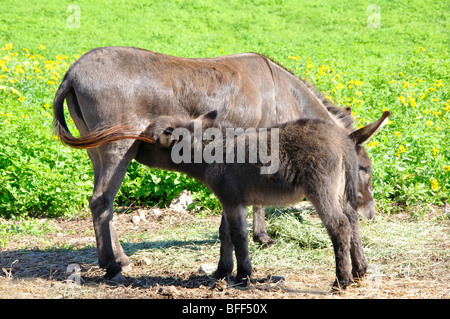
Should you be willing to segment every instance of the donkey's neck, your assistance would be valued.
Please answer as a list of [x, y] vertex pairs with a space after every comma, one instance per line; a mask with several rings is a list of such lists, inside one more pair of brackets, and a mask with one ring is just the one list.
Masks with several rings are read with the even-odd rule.
[[286, 82], [281, 87], [287, 85], [298, 108], [299, 118], [317, 118], [332, 122], [341, 127], [336, 118], [328, 111], [321, 98], [319, 93], [309, 86], [303, 81], [285, 69], [277, 65], [274, 68], [274, 72], [278, 73], [277, 80]]

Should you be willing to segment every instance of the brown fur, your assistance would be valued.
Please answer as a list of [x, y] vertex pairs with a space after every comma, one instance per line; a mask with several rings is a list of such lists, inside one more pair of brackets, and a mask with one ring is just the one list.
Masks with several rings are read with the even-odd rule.
[[[165, 168], [167, 164], [159, 146], [152, 143], [143, 143], [141, 134], [160, 115], [194, 118], [213, 109], [219, 110], [219, 121], [225, 126], [246, 128], [253, 127], [266, 127], [304, 117], [317, 118], [346, 127], [350, 122], [342, 123], [344, 111], [330, 108], [327, 102], [312, 88], [283, 68], [261, 55], [249, 53], [213, 58], [188, 59], [171, 56], [136, 48], [120, 47], [106, 47], [90, 50], [70, 66], [56, 94], [53, 107], [56, 132], [69, 145], [80, 148], [86, 148], [94, 168], [94, 191], [89, 203], [93, 218], [98, 250], [99, 265], [107, 269], [107, 277], [113, 277], [120, 273], [121, 267], [129, 264], [129, 260], [123, 251], [111, 221], [113, 213], [113, 203], [129, 164], [134, 159], [151, 167]], [[254, 205], [254, 240], [270, 245], [274, 242], [267, 235], [264, 224], [264, 208]], [[359, 209], [369, 218], [373, 218], [374, 210], [373, 199], [367, 179], [358, 182], [358, 193], [362, 199]], [[64, 100], [66, 101], [69, 112], [81, 136], [79, 141], [70, 134], [64, 117]], [[359, 155], [365, 159], [368, 165], [372, 165], [362, 146]], [[130, 127], [134, 132], [134, 139], [121, 139], [129, 135]], [[97, 128], [109, 129], [100, 133]]]

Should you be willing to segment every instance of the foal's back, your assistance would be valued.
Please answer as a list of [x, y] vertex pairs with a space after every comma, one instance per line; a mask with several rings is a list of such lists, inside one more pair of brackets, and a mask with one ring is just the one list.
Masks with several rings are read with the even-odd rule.
[[[312, 190], [323, 191], [323, 188], [331, 188], [335, 187], [342, 197], [345, 172], [344, 163], [356, 158], [354, 145], [343, 130], [325, 121], [317, 119], [301, 119], [276, 126], [269, 129], [270, 136], [270, 130], [278, 129], [279, 135], [279, 170], [273, 174], [261, 174], [260, 168], [265, 165], [260, 162], [252, 163], [213, 164], [209, 170], [207, 183], [223, 202], [238, 202], [244, 205], [284, 205], [297, 202]], [[271, 145], [271, 139], [267, 138], [269, 153], [275, 145]]]

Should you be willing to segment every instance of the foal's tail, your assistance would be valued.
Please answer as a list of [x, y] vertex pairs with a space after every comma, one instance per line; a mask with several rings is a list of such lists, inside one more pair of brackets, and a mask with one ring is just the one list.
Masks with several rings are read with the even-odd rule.
[[155, 143], [154, 139], [144, 133], [137, 133], [132, 127], [123, 125], [115, 126], [108, 128], [97, 129], [79, 138], [73, 136], [70, 132], [67, 125], [64, 114], [64, 100], [66, 96], [72, 88], [69, 82], [65, 78], [56, 93], [53, 105], [54, 117], [54, 128], [55, 132], [61, 141], [73, 148], [84, 149], [94, 148], [104, 144], [126, 139], [135, 139], [150, 143]]

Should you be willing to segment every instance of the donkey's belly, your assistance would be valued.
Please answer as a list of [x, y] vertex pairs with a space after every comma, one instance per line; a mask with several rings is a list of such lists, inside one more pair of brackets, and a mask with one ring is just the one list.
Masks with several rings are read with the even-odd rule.
[[275, 189], [255, 190], [244, 193], [246, 205], [259, 205], [266, 206], [264, 205], [274, 206], [272, 205], [284, 206], [297, 203], [298, 202], [305, 198], [302, 189], [298, 188], [298, 189], [289, 190]]

